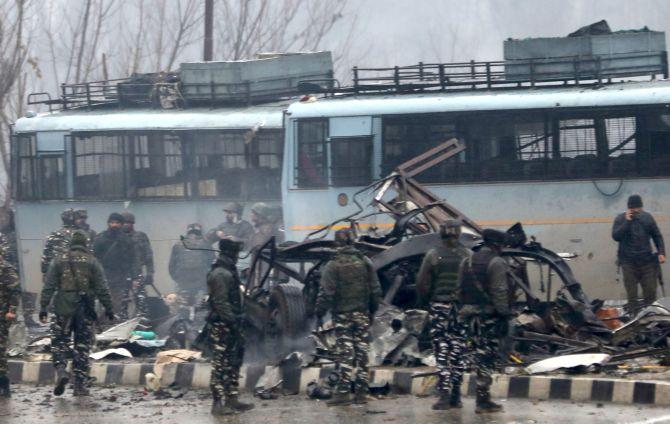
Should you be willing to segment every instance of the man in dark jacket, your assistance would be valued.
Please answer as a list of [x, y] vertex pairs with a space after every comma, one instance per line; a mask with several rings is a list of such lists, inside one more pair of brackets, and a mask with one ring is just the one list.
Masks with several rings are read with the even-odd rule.
[[466, 331], [459, 317], [460, 288], [465, 262], [470, 258], [471, 252], [459, 243], [462, 222], [458, 220], [450, 220], [440, 225], [440, 233], [443, 243], [439, 248], [429, 250], [422, 263], [417, 278], [417, 289], [420, 307], [429, 306], [430, 332], [439, 374], [438, 390], [440, 395], [439, 401], [433, 405], [433, 409], [440, 410], [462, 407], [460, 389], [465, 369]]
[[219, 240], [220, 253], [207, 277], [207, 282], [209, 297], [210, 314], [208, 320], [210, 327], [209, 339], [212, 344], [213, 357], [212, 362], [212, 371], [210, 379], [210, 387], [213, 397], [212, 414], [217, 416], [246, 411], [252, 409], [254, 405], [240, 402], [238, 398], [238, 389], [239, 371], [243, 361], [245, 341], [242, 330], [243, 319], [242, 302], [242, 294], [240, 290], [240, 281], [236, 266], [239, 252], [243, 246], [240, 242], [228, 239]]
[[346, 405], [352, 403], [351, 394], [352, 371], [356, 368], [355, 383], [355, 397], [353, 401], [357, 403], [366, 403], [369, 385], [368, 366], [368, 357], [370, 338], [369, 330], [372, 319], [379, 306], [381, 293], [381, 287], [372, 262], [353, 246], [353, 233], [349, 230], [345, 229], [335, 232], [335, 241], [340, 246], [335, 257], [325, 266], [321, 279], [316, 305], [316, 316], [320, 322], [330, 309], [332, 316], [332, 321], [336, 337], [336, 360], [339, 376], [337, 392], [328, 405]]
[[130, 237], [122, 231], [124, 219], [120, 213], [111, 213], [108, 219], [108, 229], [98, 235], [93, 245], [94, 254], [103, 267], [110, 289], [115, 310], [119, 312], [120, 319], [128, 319], [128, 307], [130, 300], [130, 289], [133, 280], [137, 279], [140, 273], [137, 263], [137, 257], [134, 243]]
[[184, 242], [178, 241], [172, 248], [169, 263], [169, 272], [172, 279], [176, 282], [179, 295], [180, 303], [185, 306], [191, 306], [195, 304], [197, 296], [200, 291], [204, 292], [205, 286], [203, 283], [214, 259], [214, 253], [206, 249], [211, 249], [211, 244], [203, 238], [202, 229], [200, 224], [194, 223], [188, 225], [186, 236]]
[[[664, 240], [652, 215], [643, 210], [643, 203], [640, 195], [631, 195], [628, 200], [628, 210], [615, 218], [612, 230], [612, 238], [619, 243], [618, 252], [618, 260], [623, 272], [624, 285], [627, 293], [628, 303], [628, 309], [632, 315], [637, 313], [640, 307], [638, 300], [638, 284], [641, 285], [644, 304], [641, 306], [647, 306], [656, 300], [657, 285], [659, 265], [665, 262], [665, 251]], [[651, 246], [652, 239], [658, 253], [654, 255]]]
[[142, 316], [146, 316], [148, 312], [146, 285], [154, 283], [154, 260], [152, 246], [147, 234], [141, 231], [137, 231], [134, 227], [136, 220], [134, 214], [126, 210], [120, 214], [124, 217], [123, 230], [131, 239], [134, 243], [137, 258], [136, 262], [140, 273], [132, 282], [132, 292], [136, 310], [136, 315]]
[[94, 339], [93, 325], [97, 317], [95, 311], [95, 298], [99, 300], [106, 310], [106, 315], [111, 321], [114, 317], [112, 303], [102, 267], [87, 248], [87, 234], [80, 229], [74, 232], [69, 250], [57, 256], [50, 265], [41, 296], [41, 308], [39, 316], [42, 323], [47, 323], [47, 309], [53, 297], [55, 317], [51, 326], [51, 345], [52, 359], [56, 372], [56, 386], [53, 393], [58, 396], [62, 395], [70, 377], [66, 371], [67, 363], [66, 359], [70, 352], [71, 334], [74, 333], [73, 371], [74, 377], [74, 396], [89, 396], [87, 385], [90, 370], [89, 355], [91, 344]]
[[8, 375], [8, 366], [6, 354], [9, 341], [9, 329], [12, 323], [16, 318], [21, 292], [19, 277], [14, 267], [0, 256], [0, 397], [11, 397], [9, 376]]
[[470, 347], [474, 350], [473, 363], [476, 369], [476, 413], [486, 413], [502, 411], [502, 406], [491, 401], [490, 396], [491, 376], [496, 367], [500, 349], [500, 338], [507, 336], [507, 325], [511, 315], [509, 292], [509, 266], [500, 254], [506, 239], [506, 233], [491, 229], [484, 229], [483, 234], [484, 246], [474, 253], [470, 259], [468, 277], [461, 280], [461, 305], [460, 314], [467, 329]]

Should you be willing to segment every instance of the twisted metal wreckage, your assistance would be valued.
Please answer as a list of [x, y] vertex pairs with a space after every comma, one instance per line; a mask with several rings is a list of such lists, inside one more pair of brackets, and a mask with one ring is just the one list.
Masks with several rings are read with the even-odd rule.
[[[326, 239], [329, 231], [349, 226], [358, 235], [354, 245], [371, 259], [378, 273], [383, 291], [383, 305], [373, 323], [370, 364], [434, 364], [428, 343], [426, 330], [427, 312], [416, 308], [415, 279], [424, 253], [441, 243], [437, 229], [440, 223], [448, 219], [460, 219], [464, 225], [460, 243], [475, 251], [482, 245], [481, 227], [457, 209], [431, 192], [414, 179], [417, 174], [463, 151], [465, 147], [454, 138], [399, 166], [388, 176], [358, 191], [352, 199], [359, 210], [312, 233], [302, 242], [277, 246], [272, 238], [254, 253], [250, 268], [246, 271], [245, 300], [251, 323], [268, 337], [281, 335], [284, 340], [298, 337], [308, 332], [307, 323], [313, 323], [314, 308], [322, 267], [336, 252], [334, 241]], [[556, 253], [545, 248], [533, 238], [528, 240], [521, 224], [517, 223], [507, 230], [508, 240], [502, 253], [510, 265], [510, 287], [518, 317], [514, 319], [506, 356], [510, 364], [521, 365], [551, 357], [569, 355], [549, 367], [527, 368], [526, 372], [541, 372], [594, 364], [593, 356], [574, 356], [589, 353], [604, 353], [594, 363], [619, 364], [631, 358], [669, 355], [668, 338], [670, 334], [670, 299], [663, 299], [632, 317], [625, 316], [622, 308], [605, 308], [602, 301], [590, 301], [566, 261], [576, 255]], [[317, 346], [313, 362], [332, 360], [333, 337], [327, 326], [312, 333]], [[393, 220], [392, 230], [384, 235], [363, 234], [361, 223], [368, 218], [381, 216]], [[615, 311], [613, 318], [602, 320], [597, 315], [597, 311]], [[543, 300], [534, 294], [533, 289], [547, 294]], [[556, 278], [559, 284], [556, 294], [552, 296]], [[361, 199], [367, 196], [370, 202], [364, 206]]]
[[[382, 306], [375, 317], [371, 331], [370, 365], [434, 365], [427, 328], [427, 312], [416, 307], [415, 277], [426, 252], [442, 242], [438, 233], [439, 224], [448, 219], [459, 219], [464, 223], [460, 243], [475, 251], [482, 245], [481, 227], [454, 207], [431, 192], [414, 179], [416, 175], [466, 149], [455, 139], [451, 139], [398, 167], [388, 176], [358, 191], [352, 199], [358, 210], [312, 233], [301, 243], [290, 242], [277, 245], [274, 237], [252, 252], [250, 266], [242, 271], [246, 321], [252, 334], [248, 339], [264, 340], [251, 345], [264, 347], [262, 357], [280, 362], [300, 360], [304, 364], [326, 364], [332, 361], [333, 335], [327, 325], [312, 332], [312, 343], [305, 343], [305, 338], [315, 324], [314, 309], [322, 268], [336, 253], [335, 241], [325, 238], [333, 229], [349, 227], [358, 235], [354, 245], [370, 258], [379, 276], [383, 292]], [[505, 355], [509, 364], [519, 366], [541, 361], [525, 368], [527, 373], [547, 372], [562, 368], [583, 369], [593, 365], [615, 366], [639, 357], [666, 358], [670, 355], [670, 298], [664, 298], [633, 316], [626, 316], [621, 308], [605, 308], [602, 301], [589, 301], [566, 261], [575, 255], [557, 253], [545, 248], [534, 239], [528, 240], [521, 225], [517, 223], [507, 230], [508, 239], [502, 253], [510, 265], [509, 282], [518, 315], [513, 321]], [[207, 310], [193, 307], [171, 316], [161, 298], [157, 298], [160, 307], [149, 320], [149, 328], [155, 330], [156, 340], [140, 340], [132, 334], [142, 320], [136, 319], [121, 324], [98, 335], [98, 349], [113, 348], [110, 352], [123, 356], [153, 356], [160, 350], [195, 349], [194, 342], [206, 319]], [[389, 233], [379, 235], [373, 227], [365, 235], [362, 230], [364, 222], [368, 218], [393, 223]], [[48, 347], [48, 338], [43, 335], [28, 346], [28, 351]], [[611, 318], [601, 319], [597, 315], [605, 310]], [[266, 388], [278, 386], [276, 381], [262, 385]], [[543, 300], [533, 290], [547, 295]], [[299, 355], [286, 355], [298, 349]], [[557, 278], [559, 288], [553, 293]]]

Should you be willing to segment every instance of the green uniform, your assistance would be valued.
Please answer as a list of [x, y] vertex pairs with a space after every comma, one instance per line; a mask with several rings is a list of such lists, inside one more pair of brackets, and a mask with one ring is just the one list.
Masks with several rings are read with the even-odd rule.
[[6, 320], [5, 315], [9, 312], [16, 314], [19, 302], [21, 292], [18, 274], [13, 266], [3, 259], [0, 259], [0, 377], [7, 375], [7, 361], [6, 352], [8, 345], [9, 329], [12, 322]]
[[242, 295], [240, 289], [240, 281], [234, 261], [221, 253], [207, 276], [207, 284], [209, 296], [210, 317], [209, 315], [210, 331], [209, 338], [212, 344], [213, 355], [212, 362], [212, 371], [210, 379], [210, 389], [215, 400], [225, 399], [238, 395], [239, 371], [244, 357], [244, 338], [241, 326], [240, 319], [242, 312]]
[[459, 244], [449, 245], [445, 243], [438, 248], [430, 250], [424, 258], [417, 277], [417, 289], [420, 305], [429, 305], [429, 313], [430, 333], [437, 365], [439, 378], [438, 387], [440, 394], [447, 395], [454, 390], [459, 392], [465, 369], [466, 331], [459, 314], [460, 287], [463, 275], [464, 263], [470, 258], [471, 252]]
[[90, 369], [88, 357], [93, 336], [93, 324], [95, 320], [94, 302], [96, 297], [109, 312], [113, 309], [111, 298], [102, 267], [92, 254], [82, 245], [73, 244], [68, 251], [57, 256], [53, 261], [47, 272], [46, 280], [41, 296], [41, 307], [44, 312], [53, 299], [53, 306], [56, 317], [52, 322], [51, 331], [52, 345], [51, 343], [52, 360], [55, 367], [65, 366], [69, 350], [71, 334], [74, 333], [73, 372], [77, 383], [81, 384], [87, 380]]
[[337, 255], [325, 266], [320, 283], [319, 292], [317, 296], [316, 311], [318, 317], [323, 317], [330, 309], [336, 337], [336, 362], [339, 375], [338, 392], [347, 395], [350, 391], [353, 370], [356, 369], [355, 382], [356, 393], [367, 393], [369, 384], [368, 367], [368, 356], [370, 337], [369, 331], [371, 316], [378, 310], [381, 294], [381, 287], [375, 270], [370, 260], [354, 247], [347, 246], [338, 250]]
[[[135, 252], [137, 256], [136, 263], [142, 276], [147, 279], [153, 282], [153, 276], [155, 271], [154, 264], [153, 250], [149, 239], [145, 232], [133, 230], [127, 233], [134, 243], [135, 248]], [[145, 281], [140, 280], [140, 285], [133, 292], [137, 315], [145, 316], [148, 314], [147, 293]]]
[[462, 305], [460, 314], [468, 331], [469, 341], [474, 353], [474, 364], [476, 368], [477, 382], [477, 394], [482, 397], [488, 397], [492, 380], [491, 376], [495, 369], [500, 349], [500, 337], [506, 335], [500, 330], [505, 328], [511, 312], [510, 308], [509, 287], [508, 279], [509, 267], [503, 258], [493, 250], [485, 246], [475, 253], [471, 259], [471, 278], [464, 278], [461, 288]]

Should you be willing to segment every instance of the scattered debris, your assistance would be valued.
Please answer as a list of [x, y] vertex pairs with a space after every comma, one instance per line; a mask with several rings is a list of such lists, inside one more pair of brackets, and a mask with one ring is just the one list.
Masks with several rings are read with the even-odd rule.
[[124, 358], [133, 358], [132, 354], [125, 348], [111, 348], [99, 352], [91, 353], [89, 356], [91, 359], [98, 360], [109, 357], [115, 357], [113, 356]]
[[601, 366], [607, 363], [611, 358], [611, 356], [606, 354], [576, 354], [574, 355], [567, 355], [549, 358], [535, 363], [525, 368], [526, 372], [529, 374], [536, 374], [545, 373], [562, 369], [566, 369], [568, 370], [576, 368], [583, 369], [587, 369], [595, 365]]

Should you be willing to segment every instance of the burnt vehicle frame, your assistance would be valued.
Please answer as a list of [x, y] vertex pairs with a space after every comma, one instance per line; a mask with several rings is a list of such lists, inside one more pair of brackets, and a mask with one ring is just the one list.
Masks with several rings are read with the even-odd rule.
[[[322, 267], [336, 254], [337, 248], [334, 241], [326, 238], [331, 231], [341, 228], [351, 228], [356, 234], [354, 245], [372, 260], [382, 285], [383, 303], [407, 309], [415, 307], [415, 278], [422, 259], [426, 252], [441, 243], [438, 232], [439, 224], [448, 219], [460, 219], [464, 225], [460, 243], [475, 251], [482, 245], [481, 227], [443, 199], [438, 197], [412, 178], [417, 174], [463, 151], [465, 147], [455, 139], [451, 139], [401, 165], [387, 177], [378, 180], [354, 194], [352, 200], [359, 210], [309, 234], [304, 241], [277, 245], [273, 237], [253, 252], [250, 267], [245, 271], [244, 296], [248, 320], [253, 327], [269, 336], [295, 338], [309, 331], [309, 324], [313, 321], [314, 309]], [[526, 296], [523, 305], [549, 319], [555, 302], [550, 302], [553, 274], [560, 280], [558, 312], [579, 337], [589, 338], [595, 335], [605, 341], [612, 334], [595, 315], [594, 311], [598, 307], [591, 304], [565, 260], [559, 255], [534, 240], [528, 241], [521, 224], [517, 223], [507, 231], [508, 241], [502, 253], [509, 261], [512, 270], [510, 274], [511, 290]], [[544, 302], [533, 294], [527, 266], [531, 262], [547, 267], [548, 289], [547, 298]], [[394, 221], [392, 230], [381, 236], [362, 234], [360, 221], [376, 215], [384, 215]], [[366, 192], [373, 198], [364, 206], [360, 199]], [[396, 194], [389, 199], [387, 193]]]

